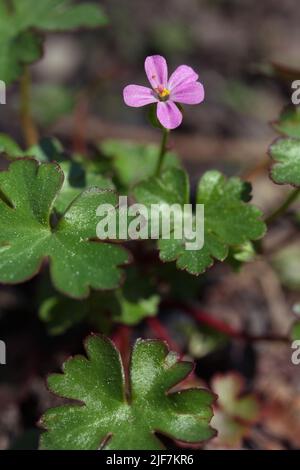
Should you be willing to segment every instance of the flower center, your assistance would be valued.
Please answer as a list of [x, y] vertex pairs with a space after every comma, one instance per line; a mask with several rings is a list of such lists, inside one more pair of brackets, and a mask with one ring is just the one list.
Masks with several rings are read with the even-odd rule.
[[159, 85], [155, 90], [160, 100], [164, 101], [169, 98], [170, 92], [170, 91], [162, 85]]

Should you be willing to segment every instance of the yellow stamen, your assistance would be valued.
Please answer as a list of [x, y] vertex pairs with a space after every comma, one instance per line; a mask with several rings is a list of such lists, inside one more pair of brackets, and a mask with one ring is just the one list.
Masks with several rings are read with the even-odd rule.
[[166, 88], [163, 88], [162, 91], [159, 91], [159, 96], [162, 98], [164, 98], [170, 95], [170, 91]]

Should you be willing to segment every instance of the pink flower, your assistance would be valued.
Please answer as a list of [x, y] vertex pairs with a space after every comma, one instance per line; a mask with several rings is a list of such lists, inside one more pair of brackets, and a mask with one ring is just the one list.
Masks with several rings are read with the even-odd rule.
[[138, 107], [153, 103], [157, 103], [157, 117], [162, 126], [168, 129], [173, 129], [179, 126], [182, 121], [182, 114], [175, 103], [190, 104], [200, 104], [204, 99], [204, 89], [202, 84], [198, 81], [198, 74], [190, 67], [186, 65], [179, 66], [168, 79], [168, 70], [166, 61], [164, 57], [157, 55], [146, 57], [145, 64], [145, 71], [152, 88], [136, 85], [129, 85], [124, 88], [123, 95], [125, 103], [129, 106]]

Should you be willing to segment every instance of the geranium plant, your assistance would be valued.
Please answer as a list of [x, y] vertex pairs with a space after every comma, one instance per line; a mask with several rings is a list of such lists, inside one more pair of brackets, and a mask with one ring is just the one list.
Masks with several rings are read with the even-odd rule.
[[[285, 200], [268, 216], [251, 203], [251, 184], [236, 176], [226, 176], [212, 167], [203, 173], [195, 187], [175, 149], [169, 146], [169, 137], [183, 121], [183, 106], [204, 103], [205, 92], [197, 71], [187, 65], [180, 65], [169, 77], [166, 59], [159, 55], [147, 56], [144, 68], [151, 87], [128, 85], [123, 89], [124, 106], [139, 107], [150, 104], [151, 123], [161, 135], [161, 146], [105, 139], [101, 142], [94, 142], [87, 154], [72, 153], [67, 143], [39, 136], [32, 115], [30, 95], [30, 64], [41, 57], [44, 33], [52, 31], [101, 26], [107, 21], [101, 9], [93, 3], [76, 4], [67, 0], [12, 0], [4, 1], [0, 1], [0, 78], [8, 84], [16, 81], [20, 83], [21, 121], [25, 145], [17, 143], [12, 135], [0, 134], [0, 149], [6, 167], [0, 172], [0, 282], [5, 285], [22, 283], [30, 279], [37, 279], [37, 314], [50, 336], [62, 335], [83, 324], [82, 341], [89, 330], [83, 353], [64, 361], [63, 372], [48, 376], [49, 391], [72, 402], [49, 408], [41, 418], [40, 449], [140, 449], [155, 450], [171, 445], [199, 446], [214, 437], [221, 421], [221, 438], [230, 443], [240, 441], [257, 418], [259, 405], [255, 397], [239, 398], [242, 386], [235, 375], [213, 379], [212, 389], [198, 385], [188, 388], [184, 380], [196, 378], [192, 359], [203, 356], [234, 338], [243, 340], [260, 339], [235, 330], [227, 322], [219, 322], [200, 312], [194, 282], [215, 264], [223, 262], [236, 269], [264, 253], [262, 240], [271, 224], [286, 212], [297, 199], [300, 192], [300, 128], [296, 115], [292, 127], [283, 113], [275, 128], [284, 135], [270, 146], [270, 177], [274, 183], [293, 187]], [[177, 213], [171, 218], [169, 238], [159, 230], [155, 240], [146, 236], [99, 239], [96, 229], [99, 222], [99, 206], [112, 207], [119, 213], [119, 196], [128, 197], [129, 208], [135, 204], [146, 208], [176, 206]], [[203, 243], [199, 250], [186, 249], [187, 236], [174, 237], [181, 209], [192, 203], [204, 206]], [[187, 319], [181, 331], [182, 341], [160, 320], [159, 312], [172, 306], [181, 309]], [[193, 213], [191, 227], [197, 228]], [[200, 340], [203, 348], [196, 347]]]

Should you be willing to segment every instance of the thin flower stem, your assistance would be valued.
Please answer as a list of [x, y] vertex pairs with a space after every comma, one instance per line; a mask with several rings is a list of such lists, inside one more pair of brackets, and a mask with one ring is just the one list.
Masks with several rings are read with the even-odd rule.
[[165, 154], [166, 156], [168, 138], [169, 136], [169, 130], [165, 128], [164, 127], [163, 131], [160, 150], [158, 161], [158, 162], [155, 175], [158, 176], [159, 176], [163, 165]]
[[29, 67], [25, 67], [24, 72], [21, 78], [20, 87], [20, 112], [21, 124], [25, 142], [28, 147], [35, 145], [39, 139], [37, 130], [32, 118], [31, 113], [31, 105], [30, 107], [31, 98], [30, 94], [31, 82], [30, 72], [28, 68]]
[[281, 206], [277, 209], [269, 216], [268, 216], [265, 221], [268, 225], [269, 224], [273, 223], [276, 219], [283, 215], [296, 199], [299, 197], [300, 193], [300, 188], [297, 188], [292, 191], [288, 196]]

